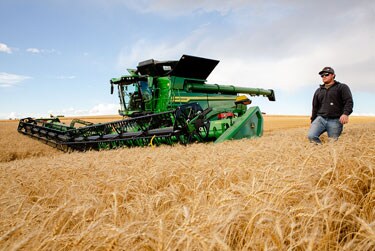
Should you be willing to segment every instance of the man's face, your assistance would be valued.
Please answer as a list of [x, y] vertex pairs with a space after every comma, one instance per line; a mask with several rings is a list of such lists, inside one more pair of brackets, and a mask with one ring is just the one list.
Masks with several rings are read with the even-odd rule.
[[333, 82], [334, 80], [334, 74], [329, 73], [325, 73], [325, 72], [321, 74], [322, 80], [324, 84], [329, 84]]

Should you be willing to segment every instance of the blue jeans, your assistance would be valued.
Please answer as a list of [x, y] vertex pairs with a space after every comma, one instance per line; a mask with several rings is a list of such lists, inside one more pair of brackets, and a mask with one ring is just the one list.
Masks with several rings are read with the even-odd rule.
[[322, 143], [319, 137], [325, 132], [327, 132], [328, 136], [328, 137], [333, 138], [337, 140], [340, 135], [341, 135], [343, 128], [343, 126], [339, 120], [339, 118], [335, 119], [324, 118], [320, 116], [318, 116], [311, 124], [308, 134], [308, 139], [312, 142], [318, 143], [320, 144]]

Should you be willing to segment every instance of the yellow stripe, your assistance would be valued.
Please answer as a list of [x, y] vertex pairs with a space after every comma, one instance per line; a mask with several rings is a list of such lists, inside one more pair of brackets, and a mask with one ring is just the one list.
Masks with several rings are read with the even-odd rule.
[[197, 97], [199, 96], [184, 97], [178, 96], [180, 97], [174, 97], [173, 102], [187, 102], [197, 100], [208, 100], [213, 101], [218, 100], [216, 101], [225, 100], [231, 100], [235, 101], [236, 100], [235, 96], [234, 98], [230, 97]]

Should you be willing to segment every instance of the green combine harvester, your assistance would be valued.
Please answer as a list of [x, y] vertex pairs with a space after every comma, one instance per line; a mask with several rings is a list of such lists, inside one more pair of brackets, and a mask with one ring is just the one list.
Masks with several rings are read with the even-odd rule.
[[237, 87], [230, 85], [207, 84], [206, 79], [220, 61], [187, 55], [183, 55], [179, 61], [157, 61], [152, 59], [138, 63], [137, 69], [128, 69], [129, 75], [114, 78], [110, 80], [111, 94], [117, 89], [120, 102], [119, 114], [123, 116], [123, 120], [97, 124], [77, 119], [73, 120], [69, 125], [62, 123], [57, 117], [36, 119], [32, 118], [24, 118], [19, 121], [18, 132], [40, 140], [59, 149], [66, 151], [70, 150], [111, 149], [125, 146], [129, 147], [180, 143], [185, 144], [196, 142], [222, 142], [228, 140], [256, 137], [260, 137], [263, 132], [263, 116], [258, 106], [248, 107], [251, 101], [245, 94], [252, 96], [266, 96], [271, 101], [275, 101], [274, 90], [268, 89]]

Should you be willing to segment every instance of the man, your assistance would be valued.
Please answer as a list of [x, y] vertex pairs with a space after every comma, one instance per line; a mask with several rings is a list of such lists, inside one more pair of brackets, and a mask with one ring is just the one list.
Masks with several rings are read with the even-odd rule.
[[343, 129], [343, 125], [349, 122], [349, 116], [353, 110], [353, 101], [351, 92], [348, 86], [335, 80], [335, 71], [330, 67], [324, 67], [319, 73], [322, 79], [323, 83], [316, 91], [313, 97], [312, 108], [311, 125], [308, 134], [308, 139], [312, 142], [320, 144], [322, 143], [319, 137], [326, 131], [329, 137], [337, 140], [341, 134]]

